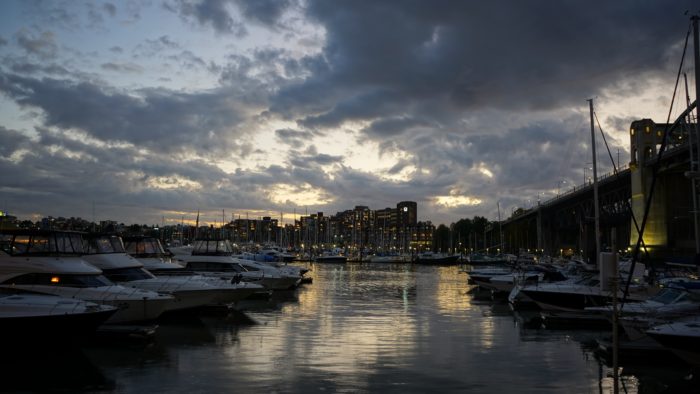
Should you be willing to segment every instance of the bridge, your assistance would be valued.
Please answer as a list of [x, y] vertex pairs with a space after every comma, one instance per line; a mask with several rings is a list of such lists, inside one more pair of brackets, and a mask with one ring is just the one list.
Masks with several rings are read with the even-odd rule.
[[[655, 259], [680, 261], [691, 260], [695, 254], [695, 242], [693, 198], [694, 181], [687, 176], [689, 171], [697, 171], [697, 152], [691, 169], [691, 146], [696, 152], [698, 143], [692, 140], [696, 124], [687, 124], [684, 120], [671, 124], [657, 124], [649, 119], [634, 121], [630, 128], [631, 152], [631, 162], [615, 172], [598, 177], [599, 217], [602, 250], [630, 251], [636, 243], [638, 236], [637, 227], [641, 226], [645, 204], [649, 194], [655, 166], [657, 166], [655, 186], [643, 239], [644, 251]], [[587, 257], [594, 257], [596, 248], [595, 231], [595, 214], [592, 182], [573, 188], [532, 208], [520, 211], [501, 223], [501, 228], [491, 228], [491, 239], [500, 238], [496, 231], [501, 233], [503, 249], [510, 253], [525, 249], [551, 255], [581, 254]], [[668, 129], [667, 150], [659, 157], [658, 151]]]

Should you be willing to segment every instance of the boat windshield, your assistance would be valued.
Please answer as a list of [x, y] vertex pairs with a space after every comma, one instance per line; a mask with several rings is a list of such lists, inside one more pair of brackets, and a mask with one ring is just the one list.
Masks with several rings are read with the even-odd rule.
[[599, 286], [600, 282], [596, 277], [585, 277], [579, 280], [580, 281], [575, 282], [577, 285], [590, 286], [592, 287]]
[[116, 236], [101, 236], [97, 237], [92, 237], [87, 240], [86, 245], [86, 252], [90, 254], [97, 254], [120, 253], [126, 253], [123, 243], [120, 237]]
[[85, 253], [82, 236], [78, 233], [50, 232], [51, 233], [31, 234], [0, 234], [0, 243], [2, 250], [11, 255], [37, 255], [41, 256], [54, 255], [81, 255]]
[[158, 239], [154, 238], [143, 238], [138, 240], [130, 241], [126, 241], [125, 247], [127, 252], [132, 255], [137, 256], [152, 256], [154, 255], [163, 256], [165, 253]]
[[156, 277], [146, 270], [140, 267], [132, 267], [128, 268], [111, 269], [103, 270], [104, 275], [111, 280], [115, 282], [127, 282], [137, 280], [152, 279]]
[[19, 285], [38, 285], [85, 288], [110, 286], [115, 285], [103, 275], [87, 274], [63, 274], [41, 273], [29, 273], [6, 280], [2, 284]]
[[650, 299], [652, 300], [667, 305], [677, 301], [680, 297], [686, 293], [682, 290], [674, 288], [668, 288], [668, 287], [660, 290], [655, 296]]
[[193, 271], [208, 272], [244, 272], [249, 271], [239, 264], [235, 263], [209, 262], [188, 262], [185, 268]]
[[193, 248], [192, 255], [232, 255], [234, 252], [233, 246], [231, 245], [230, 241], [226, 240], [198, 240], [194, 242]]

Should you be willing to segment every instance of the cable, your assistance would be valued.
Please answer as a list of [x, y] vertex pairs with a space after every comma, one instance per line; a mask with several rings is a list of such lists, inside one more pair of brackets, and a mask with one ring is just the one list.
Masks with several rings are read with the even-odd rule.
[[[661, 144], [657, 158], [653, 165], [652, 178], [648, 196], [645, 205], [645, 209], [636, 245], [634, 250], [630, 268], [630, 272], [626, 282], [620, 309], [622, 310], [629, 293], [629, 289], [632, 279], [636, 262], [639, 257], [640, 246], [643, 240], [643, 233], [645, 229], [648, 218], [660, 164], [660, 160], [666, 148], [668, 135], [678, 124], [678, 119], [669, 130], [669, 123], [678, 88], [680, 78], [685, 57], [687, 50], [689, 38], [691, 31], [690, 23], [686, 35], [683, 52], [678, 71], [675, 85], [664, 132], [664, 137]], [[690, 105], [681, 116], [684, 118], [691, 109]]]

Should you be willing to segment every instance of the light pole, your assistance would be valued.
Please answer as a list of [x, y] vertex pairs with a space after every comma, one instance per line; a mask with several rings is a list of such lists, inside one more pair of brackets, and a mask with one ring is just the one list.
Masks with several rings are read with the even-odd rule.
[[584, 179], [584, 186], [590, 183], [590, 175], [587, 175], [587, 171], [591, 171], [592, 169], [591, 165], [593, 164], [591, 162], [587, 162], [584, 168], [583, 167]]
[[557, 182], [557, 194], [558, 198], [560, 194], [560, 189], [561, 185], [567, 183], [566, 180], [561, 180]]

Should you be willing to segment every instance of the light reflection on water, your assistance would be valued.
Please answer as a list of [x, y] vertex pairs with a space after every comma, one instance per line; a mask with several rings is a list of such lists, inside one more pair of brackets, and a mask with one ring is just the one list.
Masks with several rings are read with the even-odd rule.
[[[95, 383], [72, 386], [75, 391], [98, 387], [107, 392], [183, 392], [194, 393], [225, 392], [454, 392], [583, 393], [611, 392], [609, 369], [594, 358], [588, 344], [606, 334], [595, 331], [554, 331], [526, 326], [521, 315], [514, 315], [503, 301], [481, 300], [468, 292], [467, 277], [456, 267], [363, 264], [313, 265], [314, 283], [269, 301], [246, 302], [246, 313], [256, 324], [248, 324], [239, 316], [205, 315], [166, 321], [160, 325], [155, 343], [85, 347], [78, 357], [77, 369], [92, 363]], [[626, 378], [628, 392], [636, 392], [647, 375], [633, 375]], [[69, 361], [61, 367], [69, 371], [72, 365]], [[675, 374], [672, 379], [682, 379], [682, 371]]]

